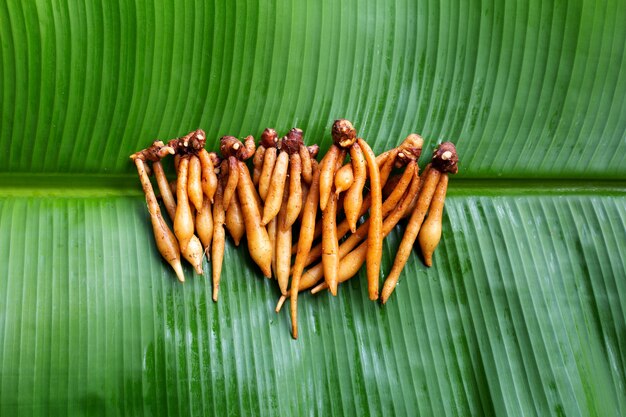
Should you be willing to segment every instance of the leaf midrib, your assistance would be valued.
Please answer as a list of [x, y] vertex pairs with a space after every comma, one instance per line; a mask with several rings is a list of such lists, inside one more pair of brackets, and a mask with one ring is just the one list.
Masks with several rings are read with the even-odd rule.
[[[58, 197], [75, 198], [141, 196], [142, 192], [137, 178], [131, 175], [81, 174], [36, 174], [4, 173], [0, 176], [0, 197]], [[542, 195], [546, 194], [563, 195], [626, 195], [626, 180], [547, 179], [537, 178], [530, 179], [512, 178], [490, 178], [472, 179], [459, 177], [453, 179], [450, 183], [448, 195], [454, 197], [513, 195]]]

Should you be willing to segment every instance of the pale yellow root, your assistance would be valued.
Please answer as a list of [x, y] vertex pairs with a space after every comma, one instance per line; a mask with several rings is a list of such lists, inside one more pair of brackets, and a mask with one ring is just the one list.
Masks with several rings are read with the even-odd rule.
[[188, 170], [189, 162], [189, 158], [181, 158], [179, 164], [177, 186], [177, 208], [174, 220], [174, 232], [179, 242], [181, 249], [184, 248], [194, 232], [194, 228], [193, 219], [189, 203], [187, 191]]
[[266, 149], [263, 145], [259, 145], [256, 150], [255, 154], [253, 158], [253, 172], [252, 179], [255, 186], [258, 186], [259, 180], [260, 179], [263, 165], [264, 154]]
[[428, 211], [428, 216], [422, 225], [419, 232], [418, 239], [424, 258], [424, 262], [428, 267], [432, 267], [432, 256], [441, 239], [442, 229], [442, 216], [448, 183], [448, 173], [443, 173], [438, 183]]
[[176, 238], [165, 222], [161, 214], [160, 208], [155, 196], [153, 188], [145, 168], [144, 160], [139, 159], [135, 159], [135, 163], [143, 190], [145, 195], [153, 229], [156, 245], [159, 252], [174, 270], [179, 281], [183, 282], [185, 281], [180, 258], [180, 249]]
[[[271, 266], [274, 276], [276, 276], [276, 244], [277, 222], [277, 218], [273, 218], [266, 226], [270, 243], [272, 249]], [[271, 276], [267, 278], [272, 278]]]
[[243, 162], [239, 162], [239, 179], [237, 189], [245, 224], [246, 234], [249, 252], [253, 260], [261, 269], [264, 276], [271, 277], [271, 265], [272, 249], [266, 228], [261, 222], [261, 216], [255, 189], [247, 167]]
[[157, 183], [164, 205], [169, 216], [172, 221], [174, 220], [176, 211], [176, 203], [169, 183], [166, 177], [164, 170], [160, 161], [155, 161], [152, 165], [154, 173]]
[[424, 182], [414, 210], [407, 224], [407, 227], [395, 257], [392, 269], [386, 279], [383, 288], [381, 300], [384, 305], [392, 293], [396, 286], [401, 272], [405, 265], [409, 257], [423, 221], [433, 196], [436, 186], [439, 181], [441, 175], [439, 171], [435, 169], [430, 169], [428, 175], [424, 178]]
[[201, 167], [202, 175], [201, 173], [202, 188], [205, 195], [213, 204], [214, 201], [214, 196], [217, 189], [217, 185], [218, 181], [214, 166], [210, 156], [206, 149], [202, 149], [197, 153], [201, 163]]
[[289, 193], [283, 227], [291, 227], [299, 217], [302, 207], [302, 185], [301, 176], [302, 168], [300, 156], [297, 154], [293, 154], [290, 156], [289, 169]]
[[202, 209], [197, 212], [195, 220], [195, 226], [196, 232], [201, 241], [204, 248], [204, 252], [209, 255], [213, 233], [213, 217], [211, 203], [208, 198], [204, 198]]
[[[286, 300], [286, 295], [281, 295], [279, 299], [275, 308], [275, 312], [278, 313], [279, 313], [283, 305]], [[297, 335], [293, 337], [297, 339]]]
[[[310, 265], [317, 260], [318, 260], [322, 253], [322, 245], [319, 243], [309, 251], [309, 254], [304, 265], [306, 266]], [[381, 169], [380, 177], [382, 185], [386, 184], [393, 166], [393, 160], [386, 162]], [[343, 238], [349, 230], [349, 223], [344, 219], [337, 227], [337, 235], [339, 238]], [[371, 206], [371, 194], [368, 194], [364, 199], [359, 212], [359, 217], [363, 216]], [[317, 224], [315, 230], [314, 235], [314, 239], [318, 237], [322, 234], [321, 229], [321, 224]]]
[[[353, 167], [351, 161], [341, 167], [335, 174], [335, 184], [336, 192], [340, 193], [350, 188], [354, 180], [354, 176]], [[380, 169], [382, 169], [382, 167], [388, 159], [389, 155], [393, 153], [395, 158], [395, 153], [397, 153], [397, 147], [381, 154], [376, 157], [376, 161]]]
[[344, 152], [337, 146], [333, 144], [324, 157], [320, 165], [320, 209], [324, 212], [329, 199], [334, 181], [334, 176], [336, 171], [337, 161]]
[[204, 252], [203, 246], [200, 240], [196, 235], [192, 235], [188, 241], [186, 246], [181, 248], [181, 252], [183, 256], [193, 267], [198, 275], [202, 275], [203, 273], [202, 263]]
[[188, 177], [188, 181], [187, 190], [189, 199], [194, 206], [197, 211], [201, 210], [203, 203], [203, 192], [201, 180], [201, 163], [199, 158], [195, 155], [191, 155], [189, 160]]
[[285, 152], [281, 152], [278, 156], [272, 174], [271, 180], [263, 209], [263, 213], [262, 224], [265, 225], [277, 215], [280, 210], [283, 198], [288, 170], [289, 164], [289, 155]]
[[189, 157], [184, 157], [180, 159], [179, 166], [177, 188], [177, 208], [174, 221], [174, 232], [178, 240], [180, 249], [182, 255], [194, 268], [198, 274], [202, 274], [202, 258], [204, 252], [200, 240], [194, 235], [195, 223], [188, 197], [188, 179]]
[[352, 232], [356, 231], [356, 226], [363, 201], [363, 190], [367, 177], [367, 164], [362, 150], [359, 144], [355, 143], [350, 149], [350, 154], [353, 168], [354, 180], [345, 195], [344, 206], [344, 210], [346, 215], [346, 219]]
[[[390, 196], [385, 200], [381, 210], [383, 218], [393, 211], [402, 200], [408, 187], [416, 175], [415, 173], [416, 163], [412, 162], [403, 174], [402, 179], [398, 184], [398, 186]], [[370, 219], [368, 219], [360, 225], [353, 234], [343, 241], [339, 247], [339, 259], [341, 259], [345, 256], [364, 239], [368, 236], [369, 233]]]
[[[311, 188], [307, 196], [307, 199], [304, 205], [296, 256], [292, 270], [292, 281], [290, 293], [290, 306], [292, 325], [292, 335], [296, 340], [298, 336], [297, 313], [297, 302], [299, 285], [301, 276], [304, 269], [304, 262], [311, 247], [312, 243], [318, 204], [319, 204], [319, 170], [316, 162], [314, 160], [313, 165], [313, 175], [311, 183]], [[281, 306], [277, 306], [278, 311]]]
[[274, 147], [266, 149], [264, 154], [264, 158], [263, 163], [261, 174], [259, 180], [258, 187], [259, 195], [262, 201], [265, 201], [267, 195], [269, 190], [269, 187], [277, 156], [277, 149]]
[[337, 195], [331, 192], [325, 210], [323, 210], [322, 217], [323, 230], [322, 235], [322, 262], [325, 279], [330, 289], [332, 295], [336, 296], [337, 292], [337, 271], [339, 260], [338, 252], [339, 248], [336, 225], [337, 205]]
[[[424, 182], [425, 181], [421, 181], [420, 184], [420, 189], [419, 189], [417, 194], [413, 197], [413, 199], [403, 215], [403, 218], [410, 216], [413, 211], [414, 210], [421, 192], [421, 188]], [[424, 179], [427, 178], [429, 170], [431, 169], [431, 165], [429, 163], [419, 177]]]
[[225, 225], [235, 244], [235, 246], [239, 246], [241, 240], [245, 233], [245, 228], [243, 216], [241, 209], [241, 205], [239, 201], [238, 196], [235, 194], [232, 199], [228, 209], [226, 213]]
[[311, 183], [313, 174], [312, 169], [312, 159], [310, 154], [308, 150], [305, 145], [300, 145], [299, 150], [299, 154], [302, 166], [302, 177], [303, 181], [307, 184]]
[[370, 193], [372, 197], [372, 201], [370, 211], [370, 220], [367, 244], [368, 248], [366, 262], [368, 282], [368, 289], [370, 300], [377, 300], [379, 293], [378, 294], [380, 271], [380, 265], [382, 257], [382, 246], [383, 242], [382, 231], [383, 220], [382, 213], [382, 189], [380, 179], [380, 171], [376, 161], [375, 155], [367, 143], [363, 139], [358, 139], [358, 143], [361, 147], [367, 163], [370, 182]]
[[[302, 183], [302, 207], [304, 207], [305, 204], [308, 197], [309, 191], [309, 187], [306, 183]], [[304, 213], [304, 209], [302, 208], [297, 219], [301, 224]], [[292, 247], [292, 254], [295, 254], [297, 250], [297, 243], [295, 243]]]
[[213, 212], [213, 222], [214, 226], [213, 230], [212, 249], [212, 272], [213, 294], [213, 301], [217, 301], [218, 297], [222, 266], [223, 262], [225, 245], [225, 232], [224, 228], [225, 216], [225, 212], [223, 206], [223, 187], [221, 183], [219, 183], [215, 194]]
[[235, 157], [231, 156], [228, 159], [223, 161], [222, 166], [222, 174], [225, 175], [227, 171], [227, 180], [226, 184], [224, 188], [223, 197], [223, 204], [225, 208], [229, 208], [233, 197], [237, 189], [237, 184], [239, 180], [240, 171], [238, 163], [239, 162]]
[[276, 277], [282, 294], [286, 296], [289, 279], [290, 265], [291, 256], [290, 252], [291, 242], [291, 226], [285, 226], [285, 219], [287, 212], [287, 198], [283, 198], [283, 203], [277, 218], [276, 225], [275, 258], [276, 256]]
[[[338, 282], [341, 283], [353, 277], [365, 261], [367, 253], [367, 242], [363, 242], [355, 249], [348, 253], [344, 253], [354, 242], [348, 244], [350, 238], [339, 247], [341, 260], [339, 265], [338, 278]], [[383, 224], [382, 237], [386, 237], [402, 218], [402, 215], [416, 193], [420, 183], [420, 179], [416, 168], [407, 193], [403, 196], [401, 201], [385, 220]], [[320, 263], [306, 271], [300, 283], [300, 291], [306, 290], [316, 284], [323, 277], [323, 272]], [[324, 289], [328, 288], [325, 282], [321, 282], [320, 289]]]

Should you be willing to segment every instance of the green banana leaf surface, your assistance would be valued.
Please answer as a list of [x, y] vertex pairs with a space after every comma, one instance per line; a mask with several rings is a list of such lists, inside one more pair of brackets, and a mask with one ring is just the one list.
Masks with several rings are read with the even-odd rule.
[[[294, 1], [10, 1], [0, 4], [0, 416], [65, 415], [401, 415], [626, 416], [626, 1], [587, 1]], [[365, 272], [340, 286], [338, 296], [301, 294], [299, 340], [291, 339], [288, 309], [273, 312], [280, 293], [275, 282], [263, 278], [244, 247], [227, 242], [219, 303], [211, 301], [210, 263], [201, 277], [185, 266], [186, 283], [180, 284], [155, 247], [145, 201], [130, 155], [158, 138], [165, 140], [201, 127], [207, 132], [207, 149], [216, 151], [221, 135], [258, 136], [266, 126], [282, 134], [295, 125], [304, 130], [306, 143], [329, 148], [332, 121], [347, 117], [377, 153], [398, 145], [412, 131], [425, 137], [422, 168], [438, 142], [453, 140], [460, 156], [459, 174], [451, 177], [443, 220], [443, 235], [431, 268], [425, 268], [417, 246], [386, 306], [368, 300]], [[390, 269], [405, 226], [401, 223], [384, 242], [383, 279]]]

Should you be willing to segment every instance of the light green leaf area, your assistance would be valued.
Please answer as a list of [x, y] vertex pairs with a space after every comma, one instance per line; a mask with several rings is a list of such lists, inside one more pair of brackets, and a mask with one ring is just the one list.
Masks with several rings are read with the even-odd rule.
[[[145, 207], [140, 198], [21, 198], [0, 200], [1, 266], [0, 292], [3, 296], [0, 403], [4, 414], [46, 412], [54, 414], [214, 414], [336, 414], [515, 415], [621, 415], [626, 410], [625, 329], [626, 275], [626, 197], [622, 196], [452, 196], [448, 199], [443, 240], [430, 270], [421, 264], [418, 252], [412, 257], [390, 302], [384, 307], [369, 301], [364, 273], [342, 286], [336, 299], [327, 294], [300, 297], [300, 339], [294, 342], [289, 335], [289, 315], [272, 312], [279, 293], [274, 282], [261, 277], [244, 250], [228, 244], [219, 303], [212, 303], [209, 276], [193, 276], [191, 268], [186, 269], [187, 282], [181, 286], [157, 252], [150, 235]], [[384, 270], [388, 270], [401, 234], [399, 229], [386, 240]]]
[[[406, 1], [230, 2], [126, 0], [118, 2], [11, 0], [0, 3], [0, 416], [65, 415], [398, 415], [625, 416], [626, 412], [626, 28], [626, 4], [623, 0], [551, 2]], [[376, 152], [391, 148], [413, 131], [425, 136], [423, 168], [435, 143], [452, 139], [460, 152], [460, 174], [452, 176], [443, 219], [443, 236], [431, 269], [424, 266], [417, 246], [386, 306], [368, 300], [364, 271], [340, 287], [338, 296], [304, 293], [300, 299], [300, 339], [291, 340], [288, 302], [280, 315], [273, 312], [279, 293], [276, 282], [262, 278], [245, 248], [227, 243], [219, 303], [211, 302], [210, 265], [205, 262], [205, 276], [197, 276], [185, 265], [186, 284], [181, 285], [156, 250], [141, 188], [128, 155], [158, 138], [168, 139], [201, 127], [208, 133], [207, 149], [216, 150], [220, 135], [259, 135], [264, 127], [274, 127], [282, 134], [295, 125], [305, 130], [305, 142], [329, 146], [332, 120], [348, 117]], [[388, 274], [404, 229], [403, 223], [385, 240], [382, 273]]]

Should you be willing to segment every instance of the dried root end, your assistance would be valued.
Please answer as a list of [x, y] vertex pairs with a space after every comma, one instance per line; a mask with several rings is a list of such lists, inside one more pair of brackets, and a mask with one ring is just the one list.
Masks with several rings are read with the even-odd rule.
[[177, 154], [182, 155], [193, 154], [197, 154], [200, 150], [204, 148], [206, 141], [206, 133], [201, 129], [193, 131], [182, 137], [170, 140], [167, 146], [171, 147], [175, 152]]
[[420, 135], [416, 134], [410, 134], [400, 145], [397, 152], [395, 162], [395, 167], [400, 168], [407, 165], [412, 161], [417, 161], [421, 155], [423, 144], [423, 139]]
[[241, 161], [246, 160], [253, 156], [256, 150], [256, 146], [254, 143], [254, 139], [251, 135], [245, 138], [244, 142], [242, 142], [238, 139], [232, 136], [225, 136], [220, 139], [220, 152], [224, 158], [232, 156]]
[[317, 156], [319, 152], [319, 145], [315, 144], [313, 145], [307, 146], [307, 149], [311, 157], [311, 158], [315, 159]]
[[225, 136], [220, 139], [220, 152], [223, 157], [227, 158], [231, 156], [237, 156], [237, 151], [242, 147], [242, 143], [236, 138], [232, 136]]
[[287, 137], [288, 139], [293, 140], [300, 141], [298, 142], [303, 143], [303, 132], [301, 129], [297, 128], [293, 128], [288, 132]]
[[[219, 167], [222, 161], [222, 159], [214, 152], [209, 152], [208, 154], [212, 164], [215, 167]], [[216, 170], [220, 168], [215, 168], [216, 172], [216, 174], [219, 172]]]
[[456, 174], [458, 171], [458, 155], [455, 146], [452, 142], [443, 142], [434, 150], [431, 165], [434, 168], [443, 173], [447, 173]]
[[299, 153], [300, 146], [304, 144], [302, 137], [302, 130], [297, 128], [293, 128], [280, 142], [280, 150], [286, 152], [290, 155], [294, 154]]
[[265, 147], [266, 148], [277, 147], [278, 145], [278, 136], [276, 131], [272, 128], [266, 128], [261, 135], [260, 145]]
[[331, 133], [332, 134], [333, 142], [337, 145], [343, 148], [348, 148], [356, 142], [356, 130], [353, 126], [351, 122], [345, 119], [339, 119], [334, 122]]
[[275, 310], [276, 313], [279, 313], [282, 308], [283, 305], [286, 300], [286, 295], [281, 295], [277, 303]]
[[249, 135], [244, 140], [244, 149], [241, 155], [241, 160], [246, 160], [253, 156], [256, 152], [256, 148], [255, 141], [253, 136]]
[[155, 162], [159, 161], [166, 156], [175, 153], [175, 149], [171, 146], [165, 145], [162, 141], [158, 140], [153, 142], [151, 146], [145, 149], [135, 153], [130, 156], [130, 159], [134, 161], [134, 160], [139, 159], [145, 161], [150, 161]]
[[312, 294], [316, 294], [321, 291], [328, 288], [327, 284], [324, 282], [323, 282], [311, 289], [310, 293]]

